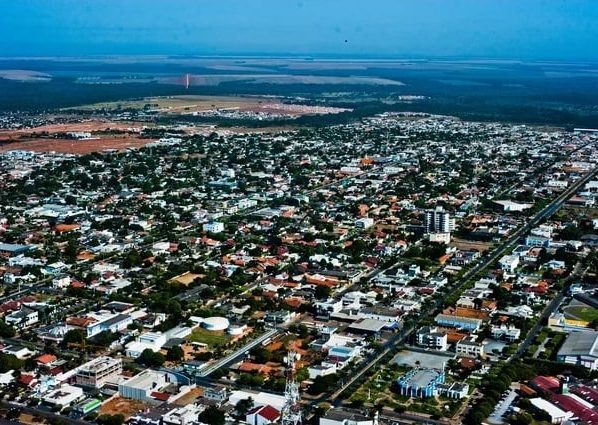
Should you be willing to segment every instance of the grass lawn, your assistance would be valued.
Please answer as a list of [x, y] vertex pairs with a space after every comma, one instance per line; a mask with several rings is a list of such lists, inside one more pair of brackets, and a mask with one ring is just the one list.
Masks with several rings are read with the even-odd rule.
[[192, 342], [202, 343], [206, 344], [210, 347], [219, 347], [224, 345], [229, 342], [229, 336], [222, 331], [210, 331], [199, 327], [194, 329], [189, 337], [189, 341]]
[[598, 310], [592, 307], [580, 306], [566, 308], [565, 312], [570, 315], [574, 318], [591, 322], [592, 321], [598, 319]]

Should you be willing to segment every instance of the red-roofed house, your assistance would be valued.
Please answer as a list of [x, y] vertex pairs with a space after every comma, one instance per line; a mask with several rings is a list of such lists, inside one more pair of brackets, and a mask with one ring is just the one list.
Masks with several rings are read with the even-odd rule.
[[263, 406], [258, 406], [252, 409], [247, 413], [246, 418], [246, 423], [250, 425], [266, 425], [277, 421], [280, 417], [280, 412], [275, 408], [269, 405]]

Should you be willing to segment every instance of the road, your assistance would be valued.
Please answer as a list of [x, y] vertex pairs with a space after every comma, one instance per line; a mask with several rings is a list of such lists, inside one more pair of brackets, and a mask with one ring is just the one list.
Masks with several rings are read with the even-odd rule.
[[241, 360], [246, 354], [249, 351], [267, 339], [272, 338], [281, 331], [277, 328], [268, 331], [262, 335], [248, 343], [231, 354], [219, 360], [200, 372], [199, 377], [202, 378], [208, 377], [212, 373], [221, 368], [235, 363]]

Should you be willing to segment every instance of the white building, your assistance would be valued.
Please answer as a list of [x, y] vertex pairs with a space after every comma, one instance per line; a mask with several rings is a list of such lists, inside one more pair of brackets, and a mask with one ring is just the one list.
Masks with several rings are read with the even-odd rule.
[[417, 331], [416, 335], [417, 345], [435, 350], [442, 351], [446, 351], [448, 348], [448, 337], [446, 333], [440, 332], [439, 333], [438, 328], [426, 326]]
[[573, 412], [566, 412], [562, 410], [558, 407], [548, 401], [541, 398], [534, 398], [530, 400], [531, 404], [538, 409], [543, 411], [549, 415], [551, 419], [551, 424], [560, 424], [571, 418], [574, 415]]
[[118, 384], [118, 391], [121, 396], [125, 398], [142, 401], [146, 401], [153, 400], [152, 393], [159, 391], [170, 383], [168, 373], [147, 369], [137, 375], [123, 382]]
[[116, 359], [106, 356], [98, 357], [78, 367], [75, 377], [76, 384], [86, 387], [97, 388], [101, 388], [108, 382], [115, 379], [117, 377], [122, 373], [122, 359]]
[[157, 353], [167, 341], [167, 336], [159, 332], [146, 332], [138, 337], [135, 341], [128, 343], [125, 348], [126, 348], [125, 353], [127, 357], [136, 358], [140, 356], [145, 349], [149, 349]]
[[371, 218], [365, 217], [362, 218], [358, 219], [355, 222], [355, 227], [359, 229], [367, 229], [373, 226], [375, 221]]
[[441, 207], [437, 207], [433, 210], [426, 210], [424, 218], [424, 227], [426, 233], [449, 233], [455, 230], [455, 219], [450, 217], [450, 214]]
[[20, 330], [27, 328], [39, 322], [39, 314], [37, 310], [32, 309], [22, 305], [20, 309], [6, 316], [4, 319], [7, 324], [12, 326]]
[[62, 408], [70, 406], [84, 398], [84, 393], [82, 388], [69, 385], [63, 385], [53, 390], [45, 395], [42, 400], [44, 404], [50, 405], [62, 409]]
[[484, 344], [476, 342], [474, 336], [469, 338], [465, 338], [457, 342], [455, 349], [456, 353], [468, 356], [481, 357], [485, 355], [484, 348]]
[[516, 269], [519, 265], [520, 259], [520, 257], [516, 255], [504, 255], [499, 261], [499, 265], [500, 269], [508, 273], [514, 273]]
[[224, 231], [224, 224], [225, 223], [212, 221], [207, 223], [203, 224], [202, 228], [204, 232], [215, 233], [219, 233], [223, 231]]

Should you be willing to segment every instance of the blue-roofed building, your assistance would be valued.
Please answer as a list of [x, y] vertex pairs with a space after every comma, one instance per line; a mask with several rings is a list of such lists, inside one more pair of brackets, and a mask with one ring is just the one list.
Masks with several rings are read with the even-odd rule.
[[482, 323], [482, 319], [470, 318], [466, 317], [449, 315], [440, 313], [436, 316], [435, 320], [436, 324], [444, 326], [456, 328], [463, 329], [470, 331], [476, 331], [480, 329]]
[[438, 395], [438, 386], [444, 383], [445, 379], [445, 375], [444, 371], [428, 368], [417, 368], [412, 370], [397, 380], [400, 394], [411, 397], [422, 398], [432, 397]]

